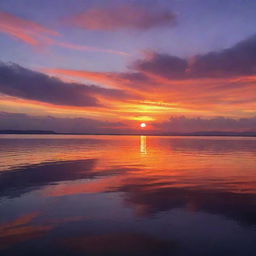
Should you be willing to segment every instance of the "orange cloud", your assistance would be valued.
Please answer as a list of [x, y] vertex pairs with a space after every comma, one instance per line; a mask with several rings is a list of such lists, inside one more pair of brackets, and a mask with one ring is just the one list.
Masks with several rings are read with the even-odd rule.
[[23, 41], [34, 46], [37, 46], [42, 44], [43, 43], [52, 43], [52, 39], [48, 36], [57, 36], [60, 34], [59, 33], [53, 30], [47, 28], [35, 22], [22, 18], [13, 15], [9, 13], [4, 12], [0, 12], [0, 32], [10, 35]]
[[115, 102], [109, 102], [117, 112], [134, 114], [143, 113], [143, 115], [150, 115], [159, 118], [160, 115], [166, 118], [168, 114], [186, 114], [216, 116], [221, 116], [225, 115], [234, 116], [247, 116], [251, 114], [256, 104], [255, 88], [255, 80], [254, 76], [245, 76], [226, 78], [222, 77], [218, 78], [204, 78], [174, 79], [148, 72], [128, 72], [124, 73], [104, 72], [93, 72], [85, 70], [55, 69], [48, 69], [44, 72], [62, 76], [67, 76], [75, 78], [83, 78], [107, 86], [118, 88], [128, 91], [135, 96], [139, 96], [141, 99], [136, 99], [116, 105]]
[[[34, 71], [26, 70], [22, 67], [9, 69], [4, 64], [2, 74], [9, 74], [9, 76], [2, 76], [3, 82], [1, 86], [2, 92], [10, 96], [23, 98], [25, 103], [43, 105], [50, 115], [56, 115], [68, 117], [92, 117], [99, 120], [103, 116], [109, 121], [124, 122], [128, 129], [132, 127], [132, 121], [145, 120], [152, 120], [160, 122], [168, 120], [172, 116], [178, 116], [185, 115], [189, 117], [193, 116], [210, 117], [222, 116], [235, 118], [248, 117], [254, 117], [256, 104], [254, 65], [254, 58], [246, 59], [245, 66], [251, 67], [246, 71], [241, 64], [236, 63], [232, 66], [233, 70], [230, 74], [227, 66], [221, 73], [216, 62], [216, 55], [219, 59], [229, 60], [234, 54], [242, 60], [244, 52], [248, 50], [246, 46], [251, 45], [256, 39], [252, 38], [236, 45], [215, 55], [211, 53], [200, 56], [191, 61], [166, 54], [148, 53], [144, 59], [137, 61], [131, 65], [129, 70], [125, 72], [94, 72], [86, 70], [62, 69], [56, 68], [43, 70], [44, 73], [58, 75], [62, 80], [46, 76], [40, 72], [36, 76]], [[72, 82], [70, 78], [74, 79], [86, 79], [86, 84]], [[96, 86], [88, 84], [88, 80], [103, 86]], [[26, 78], [27, 83], [23, 83], [16, 88], [20, 81]], [[4, 83], [8, 77], [8, 85]], [[48, 86], [47, 91], [45, 85], [47, 81]], [[68, 43], [67, 47], [74, 47]], [[33, 76], [27, 76], [30, 72]], [[33, 88], [29, 85], [33, 83]], [[252, 52], [254, 48], [250, 48]]]

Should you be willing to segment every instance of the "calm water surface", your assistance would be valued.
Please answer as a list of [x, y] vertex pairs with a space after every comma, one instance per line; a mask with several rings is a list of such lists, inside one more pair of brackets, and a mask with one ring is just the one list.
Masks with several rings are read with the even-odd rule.
[[256, 256], [256, 138], [198, 137], [112, 136], [14, 135], [0, 135], [0, 256], [28, 255], [109, 256], [137, 256], [188, 255], [203, 256], [211, 255]]

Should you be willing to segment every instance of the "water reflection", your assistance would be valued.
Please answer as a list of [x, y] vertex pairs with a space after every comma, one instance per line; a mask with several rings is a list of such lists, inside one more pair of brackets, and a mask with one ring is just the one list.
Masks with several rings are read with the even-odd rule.
[[194, 255], [254, 255], [256, 248], [256, 204], [256, 140], [236, 138], [178, 138], [141, 136], [137, 137], [101, 136], [76, 138], [25, 138], [0, 139], [1, 148], [0, 155], [3, 162], [0, 178], [0, 254], [8, 256], [37, 254], [36, 255]]
[[0, 180], [0, 198], [5, 196], [10, 197], [15, 197], [47, 185], [53, 185], [59, 182], [64, 181], [77, 180], [87, 178], [91, 178], [97, 175], [97, 173], [90, 172], [92, 171], [96, 162], [96, 159], [88, 159], [86, 160], [68, 161], [56, 162], [48, 163], [48, 162], [36, 165], [25, 166], [21, 169], [17, 169], [13, 171], [2, 172]]
[[131, 233], [109, 233], [111, 234], [97, 235], [87, 236], [68, 239], [63, 241], [66, 245], [67, 249], [72, 249], [76, 251], [85, 253], [89, 253], [89, 255], [113, 255], [134, 256], [145, 255], [149, 256], [162, 255], [172, 255], [178, 245], [175, 242], [167, 240], [156, 238], [145, 234]]
[[38, 216], [38, 213], [34, 212], [22, 216], [12, 221], [0, 225], [0, 249], [5, 249], [22, 242], [32, 240], [40, 237], [47, 233], [53, 227], [50, 225], [36, 225], [32, 224], [33, 220]]
[[146, 136], [140, 136], [140, 153], [146, 154], [147, 152], [146, 140]]

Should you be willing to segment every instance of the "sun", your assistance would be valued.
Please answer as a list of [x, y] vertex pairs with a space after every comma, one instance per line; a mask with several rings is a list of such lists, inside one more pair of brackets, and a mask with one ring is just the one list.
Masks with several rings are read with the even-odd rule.
[[140, 126], [141, 128], [145, 128], [146, 127], [146, 123], [141, 123]]

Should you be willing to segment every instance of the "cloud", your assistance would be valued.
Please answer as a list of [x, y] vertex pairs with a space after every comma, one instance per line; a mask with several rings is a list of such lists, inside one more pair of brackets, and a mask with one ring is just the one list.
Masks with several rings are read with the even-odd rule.
[[71, 49], [79, 51], [91, 51], [107, 53], [119, 55], [127, 56], [131, 55], [129, 53], [122, 51], [113, 50], [109, 49], [95, 47], [91, 46], [83, 45], [74, 44], [63, 42], [59, 42], [55, 41], [54, 44], [60, 47], [67, 48], [67, 49]]
[[[256, 75], [256, 35], [240, 42], [229, 48], [216, 52], [210, 52], [206, 54], [194, 56], [188, 59], [182, 58], [165, 53], [161, 53], [149, 51], [144, 51], [144, 58], [138, 59], [128, 66], [131, 71], [124, 73], [101, 73], [82, 71], [78, 71], [72, 70], [72, 71], [75, 76], [86, 77], [86, 76], [97, 77], [103, 76], [122, 77], [129, 80], [134, 80], [139, 82], [152, 80], [152, 78], [163, 78], [169, 80], [187, 80], [205, 78], [215, 79], [232, 78], [244, 76], [252, 76]], [[64, 72], [69, 73], [72, 75], [71, 70], [62, 70]], [[61, 73], [61, 69], [55, 69], [55, 71], [59, 71]]]
[[251, 37], [238, 43], [232, 47], [218, 52], [211, 52], [207, 54], [197, 56], [191, 66], [191, 73], [197, 76], [213, 77], [226, 76], [224, 77], [247, 75], [252, 75], [256, 74], [256, 35]]
[[[166, 58], [158, 56], [158, 61], [152, 63], [148, 62], [144, 65], [134, 70], [120, 73], [114, 72], [93, 72], [85, 70], [51, 69], [46, 71], [52, 74], [83, 78], [102, 84], [125, 90], [133, 94], [141, 96], [140, 102], [137, 101], [145, 115], [155, 115], [156, 106], [160, 107], [158, 113], [164, 116], [168, 110], [169, 113], [177, 112], [186, 113], [190, 112], [199, 114], [211, 114], [211, 116], [223, 115], [234, 116], [247, 116], [255, 112], [256, 102], [256, 96], [255, 91], [256, 89], [254, 76], [220, 77], [189, 77], [182, 73], [184, 62], [178, 58]], [[174, 67], [173, 70], [170, 71], [170, 67]], [[180, 65], [175, 65], [176, 61]]]
[[111, 86], [117, 88], [131, 89], [132, 88], [135, 90], [141, 90], [141, 87], [145, 87], [145, 89], [150, 87], [152, 83], [152, 79], [151, 79], [142, 73], [140, 72], [125, 72], [121, 73], [113, 72], [96, 72], [84, 70], [80, 70], [64, 69], [56, 68], [54, 69], [43, 69], [44, 72], [51, 74], [68, 76], [73, 77], [83, 78], [100, 83], [102, 84]]
[[142, 72], [155, 74], [161, 76], [174, 79], [179, 78], [185, 75], [185, 72], [188, 67], [188, 64], [186, 60], [178, 57], [172, 56], [166, 54], [162, 54], [151, 52], [153, 53], [148, 54], [146, 58], [141, 60], [137, 60], [132, 66], [135, 70]]
[[26, 43], [35, 47], [42, 46], [55, 46], [81, 51], [86, 51], [101, 52], [126, 56], [130, 54], [122, 51], [118, 51], [110, 49], [100, 48], [91, 46], [74, 44], [67, 42], [63, 42], [56, 40], [56, 36], [62, 36], [59, 32], [53, 30], [33, 21], [22, 18], [6, 12], [0, 12], [0, 32], [4, 33], [12, 37], [20, 40]]
[[37, 46], [41, 44], [41, 42], [47, 43], [51, 43], [52, 41], [49, 36], [55, 36], [59, 35], [59, 33], [53, 30], [47, 28], [35, 22], [22, 18], [16, 16], [6, 12], [0, 12], [0, 32], [5, 33], [21, 40], [25, 42], [34, 46]]
[[211, 131], [230, 131], [234, 132], [251, 131], [255, 131], [256, 123], [256, 117], [235, 119], [233, 118], [216, 117], [214, 118], [208, 119], [197, 117], [199, 118], [190, 118], [183, 116], [178, 117], [171, 117], [168, 121], [154, 124], [155, 128], [156, 128], [162, 131], [171, 132], [188, 132]]
[[108, 98], [126, 99], [130, 96], [121, 90], [103, 88], [92, 85], [87, 85], [62, 81], [57, 78], [47, 76], [47, 75], [24, 68], [16, 64], [8, 64], [0, 63], [0, 92], [7, 95], [20, 98], [32, 100], [58, 105], [86, 107], [95, 106], [101, 106], [97, 98], [97, 96]]
[[[253, 42], [256, 41], [256, 37], [251, 37], [227, 49], [214, 53], [213, 52], [188, 59], [161, 53], [147, 52], [145, 57], [132, 63], [125, 72], [96, 72], [85, 70], [59, 69], [60, 68], [42, 70], [47, 73], [57, 75], [83, 78], [104, 86], [102, 87], [64, 82], [44, 75], [45, 80], [49, 80], [57, 86], [50, 86], [51, 90], [40, 89], [41, 91], [34, 88], [42, 88], [42, 79], [32, 81], [32, 76], [27, 75], [28, 87], [20, 86], [23, 76], [17, 76], [16, 72], [11, 72], [9, 76], [10, 85], [2, 82], [7, 77], [2, 75], [0, 79], [0, 91], [9, 95], [29, 99], [37, 100], [57, 105], [82, 106], [98, 106], [103, 105], [108, 107], [106, 114], [116, 117], [120, 120], [138, 120], [134, 117], [147, 116], [154, 120], [166, 120], [172, 115], [201, 116], [207, 116], [250, 117], [255, 115], [256, 101], [256, 78], [254, 70], [254, 61], [255, 50]], [[60, 88], [59, 83], [63, 84], [64, 91], [59, 93], [56, 88]], [[105, 85], [116, 89], [104, 89]], [[102, 111], [98, 108], [98, 114], [102, 115]], [[219, 65], [224, 65], [220, 70]], [[44, 94], [50, 94], [49, 98]], [[27, 72], [17, 72], [22, 74]]]
[[166, 10], [156, 10], [156, 8], [151, 9], [133, 5], [126, 5], [124, 6], [120, 6], [100, 8], [92, 8], [82, 12], [68, 19], [69, 23], [75, 26], [85, 29], [95, 30], [114, 31], [125, 29], [129, 29], [146, 30], [151, 28], [169, 25], [173, 25], [176, 20], [175, 14], [170, 11]]
[[202, 55], [198, 55], [188, 59], [183, 59], [167, 54], [151, 53], [144, 59], [136, 61], [133, 66], [134, 69], [147, 73], [171, 79], [180, 79], [203, 78], [213, 78], [232, 77], [254, 75], [256, 74], [256, 35], [255, 35], [234, 45], [235, 46], [216, 52], [212, 52]]
[[98, 120], [87, 118], [64, 118], [49, 116], [32, 116], [24, 114], [0, 112], [0, 117], [1, 121], [0, 126], [0, 130], [45, 130], [49, 130], [57, 132], [72, 133], [72, 132], [79, 133], [109, 133], [120, 132], [120, 130], [125, 130], [125, 125], [120, 122], [111, 122], [103, 120]]
[[[148, 110], [147, 115], [154, 113], [153, 109], [145, 102], [150, 102], [156, 105], [174, 104], [178, 112], [204, 112], [213, 116], [223, 115], [230, 116], [248, 116], [255, 113], [256, 101], [256, 75], [256, 35], [244, 40], [229, 48], [219, 51], [197, 56], [187, 59], [162, 53], [150, 52], [146, 52], [145, 57], [134, 62], [128, 66], [129, 70], [125, 72], [93, 72], [84, 70], [53, 69], [48, 71], [56, 74], [67, 75], [73, 77], [80, 77], [103, 84], [112, 86], [116, 88], [121, 88], [141, 96], [144, 100], [143, 104], [146, 105]], [[162, 111], [169, 111], [169, 113], [176, 110], [165, 107]]]
[[[0, 112], [0, 120], [1, 118], [0, 130], [48, 130], [57, 132], [72, 133], [137, 133], [138, 131], [128, 127], [126, 123], [116, 121], [116, 122], [104, 120], [99, 120], [87, 118], [76, 118], [45, 116], [33, 116], [24, 114]], [[213, 131], [228, 131], [232, 132], [255, 131], [256, 123], [256, 117], [235, 119], [236, 118], [227, 118], [221, 117], [207, 118], [197, 117], [195, 118], [183, 116], [175, 116], [177, 117], [172, 117], [165, 121], [154, 121], [152, 124], [152, 130], [148, 132], [175, 132], [179, 133], [186, 132]]]

